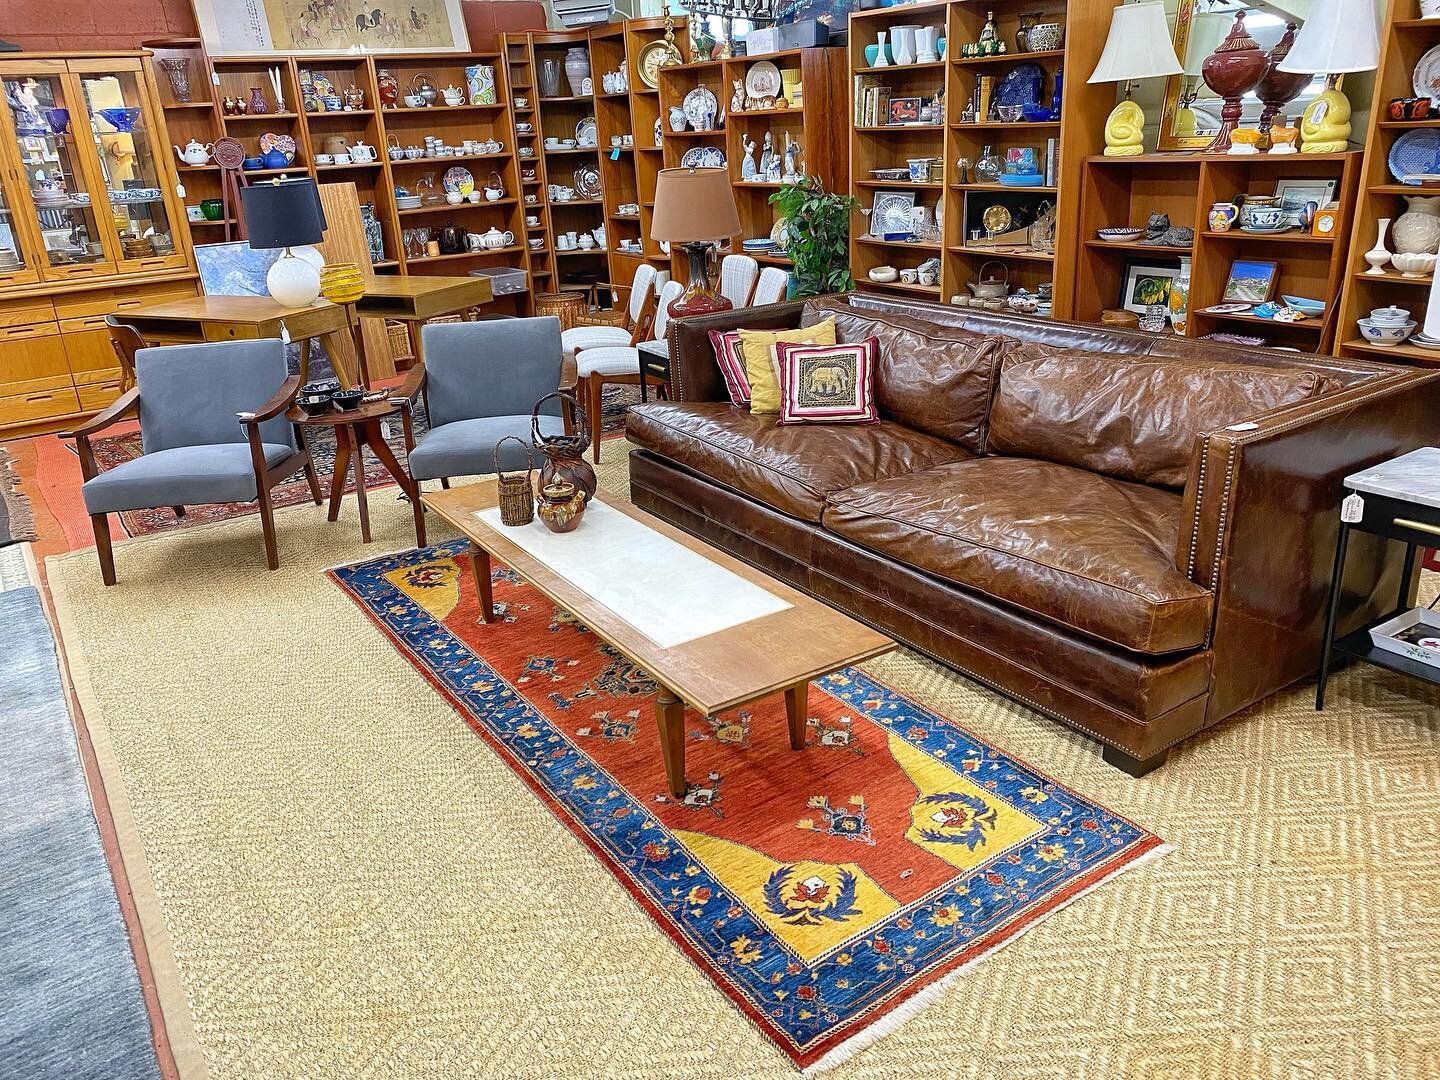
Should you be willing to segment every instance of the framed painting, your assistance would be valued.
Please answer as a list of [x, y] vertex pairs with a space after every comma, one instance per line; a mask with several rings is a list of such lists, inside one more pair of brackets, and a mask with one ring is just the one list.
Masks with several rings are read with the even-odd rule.
[[460, 0], [191, 0], [202, 38], [211, 56], [262, 55], [276, 53], [469, 52], [469, 43]]
[[1258, 304], [1268, 300], [1275, 294], [1278, 280], [1278, 265], [1277, 261], [1245, 259], [1235, 259], [1232, 263], [1221, 298], [1223, 302], [1241, 302]]
[[1119, 306], [1140, 315], [1145, 315], [1148, 307], [1155, 304], [1168, 305], [1171, 284], [1180, 271], [1178, 265], [1167, 266], [1130, 263], [1126, 266]]

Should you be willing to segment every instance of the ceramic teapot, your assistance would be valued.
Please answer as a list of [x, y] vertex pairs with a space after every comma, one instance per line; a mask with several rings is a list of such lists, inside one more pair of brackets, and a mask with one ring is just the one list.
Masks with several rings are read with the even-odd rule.
[[481, 235], [481, 245], [487, 249], [497, 249], [512, 245], [515, 241], [515, 234], [510, 231], [501, 232], [497, 227], [492, 226], [487, 232]]
[[353, 161], [357, 163], [369, 163], [374, 161], [376, 156], [375, 149], [362, 141], [358, 140], [350, 148], [349, 152]]
[[445, 102], [449, 106], [458, 106], [465, 103], [465, 95], [463, 90], [453, 85], [449, 85], [442, 91]]
[[497, 201], [504, 197], [505, 192], [502, 180], [497, 172], [492, 171], [490, 181], [484, 188], [484, 196], [487, 201]]
[[183, 149], [176, 145], [172, 145], [180, 159], [188, 165], [199, 166], [207, 164], [212, 157], [213, 143], [204, 144], [192, 139]]
[[687, 124], [687, 118], [682, 108], [678, 106], [671, 106], [669, 110], [669, 122], [673, 131], [678, 132], [682, 132], [686, 130]]
[[290, 164], [291, 157], [284, 152], [277, 148], [272, 148], [263, 156], [264, 166], [267, 169], [280, 169], [284, 168]]
[[[994, 261], [988, 261], [980, 267], [980, 281], [967, 283], [967, 287], [975, 299], [1002, 299], [1008, 295], [1008, 268], [1005, 264]], [[996, 266], [1000, 267], [1005, 274], [1005, 278], [988, 278], [984, 277], [987, 267]]]
[[344, 138], [338, 135], [332, 135], [325, 138], [322, 145], [322, 152], [334, 156], [350, 153], [350, 149]]

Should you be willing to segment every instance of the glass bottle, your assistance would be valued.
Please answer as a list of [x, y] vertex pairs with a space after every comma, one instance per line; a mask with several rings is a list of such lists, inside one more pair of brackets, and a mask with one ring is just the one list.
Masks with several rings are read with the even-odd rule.
[[991, 184], [998, 183], [1004, 167], [1003, 159], [994, 150], [992, 145], [986, 144], [974, 167], [975, 179], [976, 183]]

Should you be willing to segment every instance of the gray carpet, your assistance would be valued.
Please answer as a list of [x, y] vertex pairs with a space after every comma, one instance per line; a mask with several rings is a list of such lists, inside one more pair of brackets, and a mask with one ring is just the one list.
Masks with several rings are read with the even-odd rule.
[[0, 1002], [0, 1079], [13, 1080], [145, 1080], [160, 1077], [134, 961], [91, 808], [60, 679], [52, 635], [35, 588], [29, 585], [0, 592], [0, 640], [4, 644], [0, 672]]

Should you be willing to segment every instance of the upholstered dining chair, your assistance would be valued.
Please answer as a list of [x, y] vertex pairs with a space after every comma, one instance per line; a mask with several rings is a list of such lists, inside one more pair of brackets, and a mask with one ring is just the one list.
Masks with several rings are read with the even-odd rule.
[[144, 339], [135, 328], [118, 321], [115, 315], [106, 315], [105, 322], [110, 334], [112, 347], [116, 355], [121, 372], [120, 389], [122, 393], [135, 385], [135, 354], [146, 345]]
[[626, 346], [632, 343], [639, 324], [641, 315], [652, 302], [657, 288], [657, 268], [647, 263], [637, 268], [631, 285], [623, 288], [628, 289], [628, 301], [623, 310], [623, 319], [608, 325], [580, 324], [563, 331], [561, 337], [563, 354], [572, 358], [581, 350], [610, 346]]
[[730, 254], [722, 258], [720, 266], [720, 294], [731, 301], [734, 308], [740, 308], [748, 306], [752, 303], [751, 298], [760, 270], [757, 260], [748, 255], [738, 254]]
[[665, 283], [656, 301], [649, 338], [638, 338], [631, 344], [623, 347], [609, 346], [584, 350], [576, 355], [576, 364], [579, 395], [585, 407], [588, 424], [593, 435], [592, 454], [595, 462], [600, 463], [600, 453], [603, 386], [607, 383], [639, 384], [642, 379], [638, 346], [641, 340], [664, 342], [668, 324], [670, 304], [684, 293], [684, 284], [672, 280]]
[[[136, 384], [96, 417], [73, 432], [84, 478], [82, 494], [92, 523], [104, 584], [117, 583], [107, 515], [135, 509], [258, 501], [268, 568], [278, 569], [271, 489], [303, 468], [315, 503], [321, 503], [318, 477], [294, 426], [282, 416], [293, 402], [300, 385], [299, 376], [288, 376], [284, 344], [279, 338], [141, 348], [135, 354]], [[97, 467], [90, 438], [130, 416], [139, 418], [143, 454], [102, 472]]]
[[789, 273], [780, 266], [766, 266], [760, 273], [749, 306], [757, 306], [775, 304], [784, 300], [788, 289]]
[[[395, 396], [411, 399], [423, 391], [430, 427], [408, 454], [409, 473], [417, 481], [439, 479], [446, 488], [451, 477], [495, 473], [495, 447], [506, 436], [516, 436], [528, 444], [531, 438], [531, 421], [534, 405], [559, 387], [562, 363], [560, 319], [549, 316], [446, 324], [428, 323], [421, 328], [424, 363], [412, 369]], [[544, 404], [538, 424], [543, 435], [564, 432], [560, 399], [554, 398]], [[500, 467], [506, 471], [526, 468], [525, 448], [511, 442], [500, 447]]]

